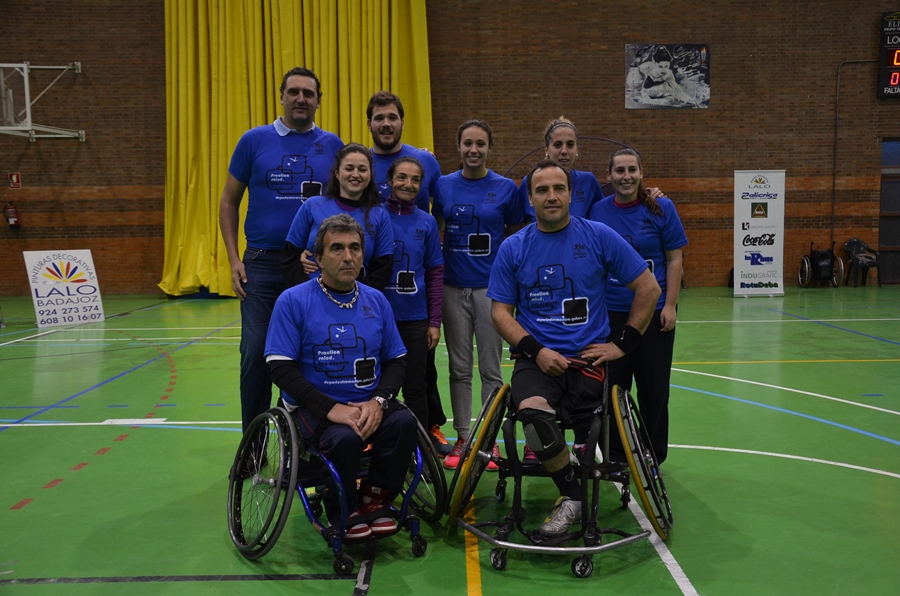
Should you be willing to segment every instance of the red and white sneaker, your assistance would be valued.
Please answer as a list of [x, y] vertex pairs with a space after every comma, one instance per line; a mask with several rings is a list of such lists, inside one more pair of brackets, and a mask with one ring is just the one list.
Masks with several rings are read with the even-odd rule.
[[492, 449], [491, 457], [491, 461], [489, 461], [485, 469], [487, 471], [494, 472], [499, 471], [499, 466], [495, 460], [501, 459], [501, 456], [498, 444], [495, 442]]
[[461, 459], [464, 442], [460, 439], [458, 439], [449, 453], [444, 458], [442, 464], [444, 468], [454, 470], [458, 467]]
[[[359, 513], [370, 513], [376, 510], [389, 507], [389, 503], [387, 491], [383, 489], [369, 485], [365, 485], [361, 493]], [[395, 519], [391, 517], [380, 517], [369, 523], [371, 533], [380, 534], [393, 532], [397, 530], [398, 526]]]
[[372, 529], [367, 523], [363, 523], [352, 525], [354, 517], [358, 517], [361, 512], [355, 512], [348, 517], [348, 524], [349, 528], [347, 529], [345, 539], [349, 541], [363, 539], [372, 535]]

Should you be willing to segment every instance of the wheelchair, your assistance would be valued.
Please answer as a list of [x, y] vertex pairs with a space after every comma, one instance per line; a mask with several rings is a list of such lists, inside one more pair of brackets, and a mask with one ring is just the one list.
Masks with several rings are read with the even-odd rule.
[[[582, 491], [582, 516], [580, 529], [560, 536], [545, 537], [539, 531], [523, 528], [525, 513], [522, 504], [522, 477], [550, 477], [542, 466], [526, 466], [519, 461], [516, 437], [516, 412], [506, 383], [485, 402], [464, 446], [460, 463], [449, 487], [448, 526], [457, 525], [494, 547], [490, 554], [490, 562], [497, 571], [506, 569], [508, 550], [547, 554], [576, 555], [571, 564], [573, 575], [582, 578], [590, 576], [594, 570], [593, 555], [649, 538], [652, 534], [648, 529], [634, 535], [615, 528], [601, 528], [598, 523], [600, 480], [621, 483], [621, 500], [623, 508], [629, 505], [632, 482], [654, 530], [663, 540], [667, 540], [673, 521], [672, 510], [658, 463], [635, 402], [629, 393], [616, 386], [609, 393], [605, 390], [601, 404], [586, 423], [589, 429], [585, 452], [579, 459], [575, 472], [580, 474]], [[495, 491], [496, 500], [505, 501], [508, 477], [514, 479], [512, 508], [502, 521], [486, 521], [470, 524], [460, 517], [474, 494], [478, 482], [487, 465], [492, 459], [499, 467], [499, 476]], [[628, 464], [608, 462], [608, 436], [613, 423], [618, 431]], [[491, 451], [502, 424], [506, 458], [492, 458]], [[524, 536], [528, 543], [509, 541], [514, 529]], [[495, 526], [493, 537], [481, 529]], [[572, 541], [581, 541], [581, 546], [561, 546]], [[601, 447], [599, 463], [594, 456], [599, 443]], [[603, 543], [604, 536], [619, 536], [614, 540]], [[574, 366], [590, 367], [571, 361]]]
[[[308, 520], [329, 546], [335, 558], [333, 568], [338, 575], [350, 575], [355, 567], [354, 560], [342, 550], [349, 516], [337, 470], [329, 461], [314, 450], [307, 447], [298, 432], [292, 416], [282, 407], [274, 407], [254, 419], [244, 434], [231, 467], [227, 500], [229, 533], [234, 544], [242, 555], [249, 560], [258, 560], [272, 549], [284, 529], [295, 494], [299, 497]], [[399, 504], [354, 518], [354, 523], [371, 521], [387, 514], [398, 521], [398, 531], [377, 534], [351, 543], [365, 545], [368, 555], [374, 556], [378, 540], [395, 534], [402, 528], [410, 532], [413, 557], [422, 557], [427, 549], [427, 540], [420, 532], [420, 519], [433, 523], [440, 522], [446, 507], [446, 479], [426, 431], [419, 424], [417, 444], [401, 492]], [[324, 504], [329, 497], [341, 508], [333, 523], [329, 523]], [[360, 478], [365, 478], [370, 458], [364, 452]]]
[[813, 250], [814, 242], [810, 244], [810, 253], [802, 258], [798, 274], [798, 282], [800, 287], [805, 288], [809, 286], [814, 279], [823, 285], [840, 286], [844, 275], [844, 264], [842, 259], [834, 253], [834, 241], [828, 250]]

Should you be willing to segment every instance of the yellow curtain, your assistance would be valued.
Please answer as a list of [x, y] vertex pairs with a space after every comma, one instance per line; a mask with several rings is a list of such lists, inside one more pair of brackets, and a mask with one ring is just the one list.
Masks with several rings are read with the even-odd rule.
[[[283, 74], [294, 66], [306, 66], [316, 72], [321, 82], [322, 99], [315, 123], [346, 141], [372, 145], [364, 114], [369, 97], [378, 90], [391, 90], [402, 98], [406, 114], [403, 141], [417, 147], [433, 147], [430, 83], [425, 0], [166, 0], [166, 50], [167, 146], [165, 200], [165, 259], [160, 289], [171, 295], [191, 294], [203, 287], [216, 294], [233, 296], [229, 263], [218, 225], [218, 206], [232, 152], [240, 136], [251, 127], [273, 122], [282, 112], [278, 94]], [[244, 250], [243, 220], [247, 206], [246, 196], [241, 206], [239, 253]]]

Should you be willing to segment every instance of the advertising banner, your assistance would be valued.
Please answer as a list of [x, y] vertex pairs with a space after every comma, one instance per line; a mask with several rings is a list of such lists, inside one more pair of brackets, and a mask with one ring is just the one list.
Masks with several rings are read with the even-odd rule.
[[38, 327], [46, 327], [96, 322], [105, 320], [99, 285], [90, 250], [73, 250], [69, 251], [23, 251]]
[[734, 296], [780, 296], [784, 294], [783, 267], [785, 176], [785, 170], [746, 170], [734, 172]]

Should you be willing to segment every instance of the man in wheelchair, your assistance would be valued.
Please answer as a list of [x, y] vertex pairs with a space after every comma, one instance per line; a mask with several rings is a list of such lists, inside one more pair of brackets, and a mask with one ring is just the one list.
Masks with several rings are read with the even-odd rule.
[[[391, 516], [374, 517], [370, 514], [387, 507], [402, 487], [417, 440], [415, 417], [395, 400], [404, 378], [406, 349], [398, 333], [389, 304], [381, 292], [358, 283], [364, 252], [364, 229], [350, 215], [342, 214], [327, 218], [318, 229], [314, 252], [322, 274], [318, 279], [289, 288], [278, 298], [270, 321], [265, 352], [274, 383], [281, 389], [281, 396], [306, 443], [330, 461], [338, 471], [350, 515], [346, 539], [352, 540], [397, 530], [397, 522]], [[356, 486], [365, 447], [372, 443], [372, 462], [358, 495]], [[326, 502], [334, 524], [334, 504]]]
[[[646, 263], [624, 239], [604, 224], [569, 216], [571, 174], [549, 160], [541, 161], [527, 177], [527, 188], [536, 221], [503, 242], [492, 270], [487, 294], [492, 300], [493, 325], [510, 345], [515, 364], [511, 385], [511, 397], [524, 428], [525, 440], [559, 489], [560, 497], [539, 531], [547, 537], [565, 534], [572, 523], [581, 518], [581, 489], [558, 421], [570, 421], [581, 413], [590, 414], [602, 402], [603, 376], [572, 364], [572, 359], [583, 359], [594, 365], [620, 358], [637, 345], [653, 314], [661, 290]], [[604, 301], [608, 279], [614, 276], [635, 293], [626, 326], [611, 333]]]

